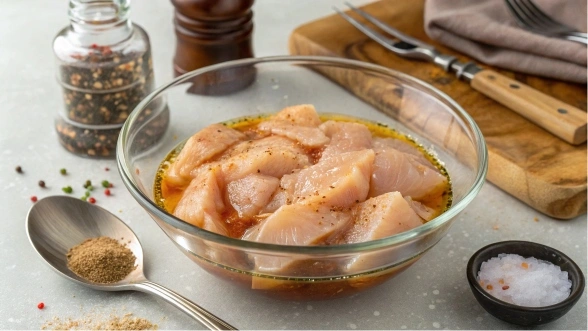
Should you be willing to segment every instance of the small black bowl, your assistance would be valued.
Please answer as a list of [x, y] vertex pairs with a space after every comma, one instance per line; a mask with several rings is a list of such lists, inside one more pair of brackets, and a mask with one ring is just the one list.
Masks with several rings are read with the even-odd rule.
[[[522, 241], [504, 241], [491, 244], [480, 249], [469, 260], [467, 267], [467, 279], [476, 299], [486, 311], [497, 318], [510, 323], [523, 326], [532, 326], [544, 324], [554, 321], [567, 313], [576, 303], [580, 298], [584, 290], [585, 284], [584, 275], [576, 263], [560, 251], [544, 245], [532, 242]], [[527, 307], [511, 304], [498, 299], [487, 292], [477, 281], [477, 275], [483, 262], [497, 256], [502, 253], [509, 254], [517, 254], [526, 258], [531, 257], [550, 262], [560, 267], [562, 271], [568, 272], [568, 276], [572, 283], [571, 292], [568, 298], [561, 302], [553, 305], [541, 307]]]

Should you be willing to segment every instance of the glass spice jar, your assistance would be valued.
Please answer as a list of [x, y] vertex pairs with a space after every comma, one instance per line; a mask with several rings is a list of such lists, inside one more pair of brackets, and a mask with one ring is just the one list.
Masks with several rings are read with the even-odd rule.
[[[60, 143], [69, 151], [77, 155], [95, 158], [111, 158], [115, 156], [116, 142], [122, 125], [136, 105], [154, 89], [154, 79], [150, 45], [147, 33], [139, 26], [129, 20], [129, 0], [69, 0], [69, 13], [70, 24], [58, 33], [53, 42], [53, 49], [57, 60], [58, 68], [57, 79], [62, 88], [64, 107], [55, 121], [55, 126]], [[146, 119], [153, 128], [153, 137], [145, 141], [153, 142], [167, 130], [169, 115], [165, 103], [158, 103], [159, 109], [153, 109], [153, 117]]]

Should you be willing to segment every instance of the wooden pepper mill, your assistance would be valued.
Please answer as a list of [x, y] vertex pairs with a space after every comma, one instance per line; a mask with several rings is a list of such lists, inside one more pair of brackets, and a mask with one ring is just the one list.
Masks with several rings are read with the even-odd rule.
[[253, 18], [252, 6], [255, 0], [170, 0], [175, 8], [174, 21], [177, 42], [174, 60], [174, 75], [178, 76], [187, 72], [210, 65], [230, 60], [253, 57], [252, 42]]

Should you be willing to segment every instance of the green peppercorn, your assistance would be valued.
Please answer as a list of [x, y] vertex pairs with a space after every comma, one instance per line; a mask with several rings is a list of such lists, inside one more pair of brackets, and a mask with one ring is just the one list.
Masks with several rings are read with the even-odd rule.
[[91, 181], [89, 180], [87, 180], [83, 186], [85, 188], [87, 188], [92, 185]]
[[104, 188], [108, 188], [110, 185], [109, 181], [105, 180], [104, 179], [101, 183]]
[[67, 174], [67, 170], [65, 168], [61, 168], [60, 171], [60, 172], [62, 175], [66, 175]]
[[62, 190], [64, 192], [69, 194], [73, 192], [73, 190], [71, 186], [65, 186], [67, 187], [63, 187]]
[[91, 195], [90, 191], [86, 191], [85, 194], [85, 196], [86, 198], [90, 196]]

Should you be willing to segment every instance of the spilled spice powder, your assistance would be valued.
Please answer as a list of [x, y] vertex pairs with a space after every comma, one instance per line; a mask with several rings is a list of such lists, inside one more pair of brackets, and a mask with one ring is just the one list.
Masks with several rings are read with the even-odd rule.
[[120, 244], [117, 240], [105, 236], [101, 237], [88, 239], [78, 245], [71, 248], [66, 255], [68, 262], [68, 268], [81, 277], [89, 281], [97, 283], [115, 283], [123, 279], [132, 271], [136, 268], [135, 263], [136, 258], [130, 249], [124, 245]]
[[101, 321], [97, 316], [90, 316], [75, 320], [68, 318], [63, 320], [57, 317], [56, 317], [51, 321], [46, 322], [41, 328], [43, 330], [157, 330], [159, 326], [143, 318], [134, 317], [130, 312], [121, 317], [111, 315], [108, 320]]

